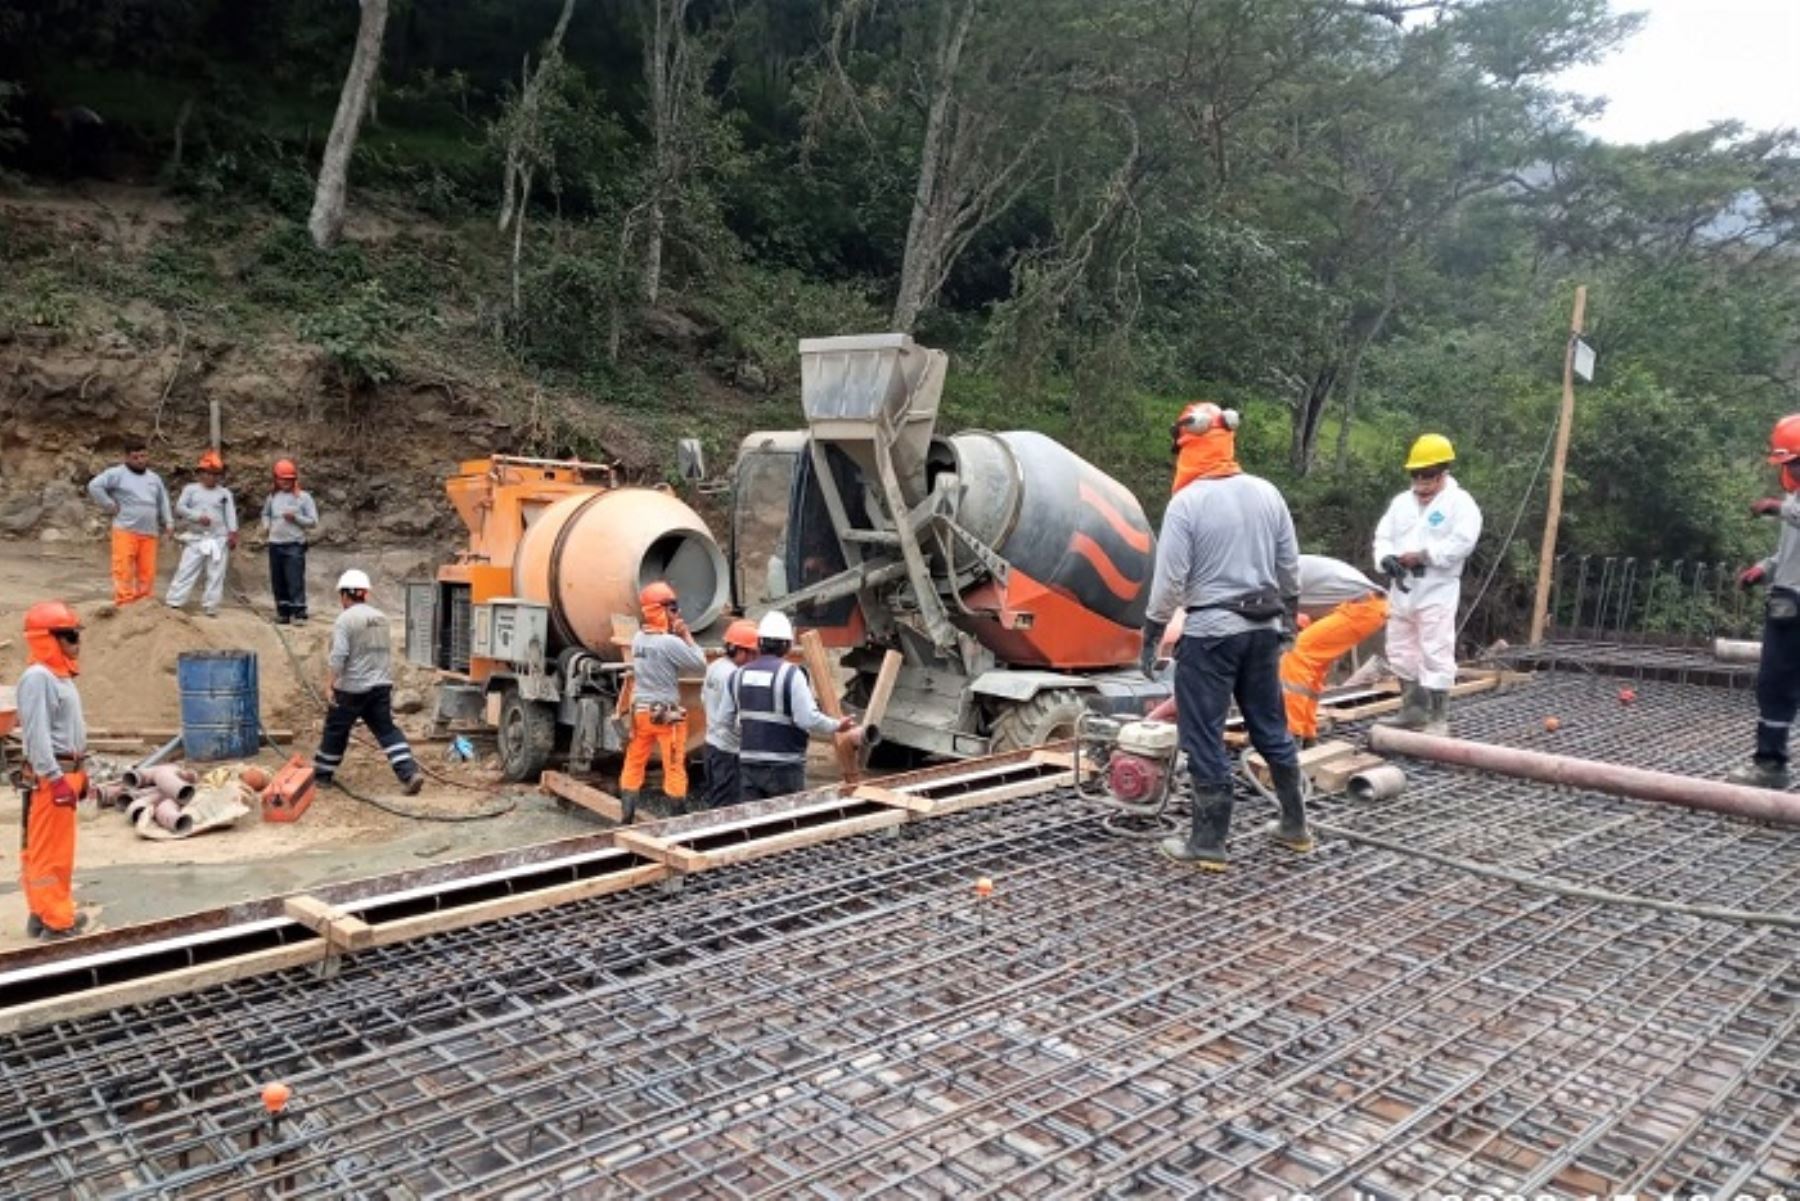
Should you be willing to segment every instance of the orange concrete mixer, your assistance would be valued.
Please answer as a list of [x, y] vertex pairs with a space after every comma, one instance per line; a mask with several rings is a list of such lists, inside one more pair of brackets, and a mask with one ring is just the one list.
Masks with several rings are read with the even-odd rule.
[[[440, 671], [435, 717], [442, 728], [454, 721], [484, 719], [495, 727], [506, 780], [533, 780], [560, 751], [573, 771], [587, 771], [599, 755], [623, 749], [612, 718], [627, 672], [626, 656], [640, 588], [659, 579], [676, 588], [683, 615], [702, 642], [720, 626], [729, 598], [729, 574], [723, 554], [702, 519], [666, 489], [619, 485], [613, 468], [592, 463], [498, 456], [465, 462], [446, 488], [470, 535], [467, 547], [430, 582], [408, 585], [406, 637], [408, 660]], [[691, 749], [704, 739], [697, 679], [683, 684], [689, 700]]]

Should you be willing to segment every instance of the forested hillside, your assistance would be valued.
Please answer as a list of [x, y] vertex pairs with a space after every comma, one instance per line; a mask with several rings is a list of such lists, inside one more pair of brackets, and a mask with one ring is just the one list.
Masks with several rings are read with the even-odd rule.
[[[1800, 152], [1794, 132], [1715, 126], [1647, 147], [1609, 147], [1577, 131], [1583, 100], [1557, 91], [1556, 75], [1630, 37], [1635, 19], [1603, 0], [313, 0], [14, 0], [0, 9], [0, 188], [18, 203], [0, 234], [0, 336], [16, 366], [106, 336], [157, 367], [143, 384], [152, 398], [209, 386], [187, 363], [291, 344], [316, 357], [308, 421], [488, 421], [514, 449], [616, 454], [640, 475], [668, 472], [676, 435], [701, 434], [717, 471], [747, 430], [796, 422], [797, 337], [896, 328], [953, 353], [947, 412], [954, 424], [1037, 428], [1067, 440], [1162, 507], [1169, 421], [1183, 401], [1204, 395], [1241, 407], [1245, 464], [1287, 487], [1308, 547], [1359, 555], [1381, 501], [1401, 485], [1404, 444], [1425, 427], [1449, 434], [1490, 523], [1477, 568], [1504, 561], [1491, 604], [1512, 606], [1532, 567], [1573, 287], [1584, 282], [1599, 374], [1580, 390], [1563, 546], [1572, 552], [1693, 560], [1761, 554], [1768, 537], [1743, 508], [1771, 482], [1756, 453], [1774, 417], [1800, 407]], [[132, 220], [72, 229], [54, 216], [61, 201], [108, 202], [130, 186]], [[343, 210], [317, 182], [334, 146], [345, 155]]]

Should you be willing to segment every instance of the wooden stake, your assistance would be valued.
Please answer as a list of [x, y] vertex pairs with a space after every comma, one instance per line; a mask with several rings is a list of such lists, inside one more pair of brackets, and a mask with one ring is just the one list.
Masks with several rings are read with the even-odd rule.
[[[798, 640], [803, 662], [811, 681], [819, 709], [829, 717], [841, 719], [844, 715], [838, 682], [822, 638], [816, 628], [801, 632]], [[860, 778], [860, 758], [858, 749], [842, 734], [832, 739], [842, 778], [846, 783], [856, 783]]]
[[1574, 300], [1570, 336], [1566, 350], [1562, 400], [1553, 461], [1545, 529], [1541, 545], [1537, 584], [1530, 633], [1530, 645], [1537, 646], [1543, 641], [1554, 569], [1554, 560], [1562, 507], [1564, 476], [1574, 413], [1574, 361], [1577, 343], [1583, 328], [1587, 290], [1584, 284], [1577, 287]]

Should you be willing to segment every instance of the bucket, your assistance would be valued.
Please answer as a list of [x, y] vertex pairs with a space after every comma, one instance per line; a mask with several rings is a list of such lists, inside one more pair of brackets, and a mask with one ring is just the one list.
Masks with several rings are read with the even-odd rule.
[[178, 657], [177, 678], [184, 757], [190, 761], [212, 761], [250, 758], [258, 751], [260, 739], [258, 671], [256, 654], [246, 651], [204, 651], [183, 653]]

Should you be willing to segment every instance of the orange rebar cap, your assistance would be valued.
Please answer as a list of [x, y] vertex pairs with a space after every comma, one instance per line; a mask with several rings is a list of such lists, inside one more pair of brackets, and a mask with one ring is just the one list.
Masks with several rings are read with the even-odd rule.
[[261, 1098], [266, 1110], [272, 1114], [281, 1112], [287, 1104], [291, 1096], [291, 1089], [286, 1084], [278, 1082], [272, 1082], [263, 1086], [261, 1093]]

